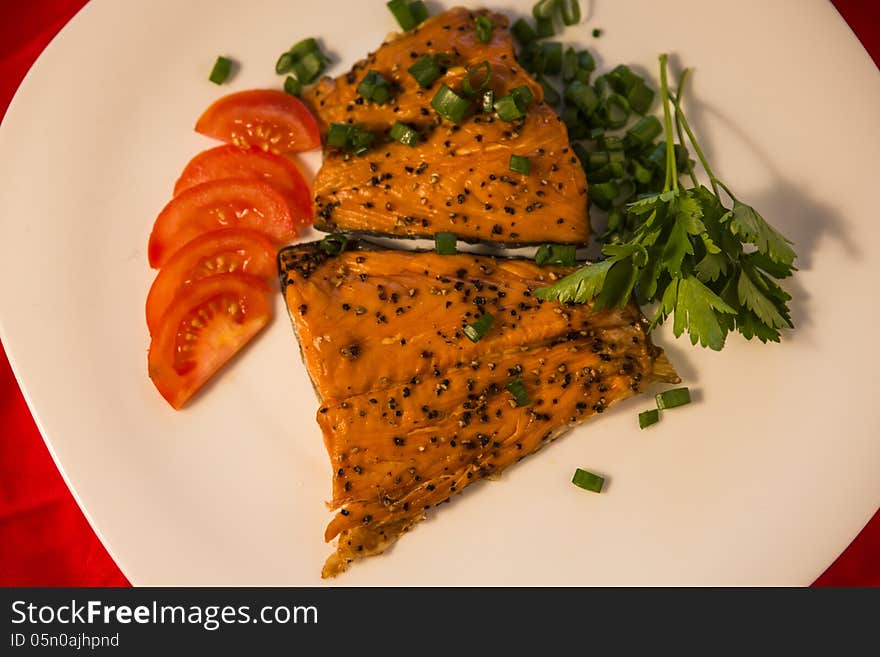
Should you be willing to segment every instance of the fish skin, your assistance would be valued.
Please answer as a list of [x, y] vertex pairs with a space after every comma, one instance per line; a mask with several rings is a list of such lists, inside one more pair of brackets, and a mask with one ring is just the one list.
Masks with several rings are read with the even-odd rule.
[[[324, 133], [331, 122], [353, 122], [385, 135], [397, 119], [420, 131], [422, 141], [413, 148], [390, 140], [359, 156], [325, 148], [323, 164], [314, 181], [316, 230], [345, 231], [401, 237], [431, 237], [437, 232], [454, 232], [461, 240], [496, 242], [510, 245], [545, 243], [587, 243], [590, 233], [586, 177], [579, 161], [570, 146], [566, 127], [551, 106], [545, 105], [542, 87], [517, 64], [507, 18], [496, 13], [455, 8], [429, 19], [415, 30], [389, 39], [377, 51], [355, 65], [350, 72], [335, 79], [324, 78], [302, 98], [314, 112]], [[487, 60], [492, 68], [491, 86], [497, 99], [519, 86], [528, 86], [535, 99], [523, 119], [507, 123], [490, 114], [474, 113], [457, 126], [441, 120], [429, 104], [442, 83], [457, 91], [467, 71]], [[458, 52], [460, 65], [452, 68], [427, 89], [421, 89], [406, 69], [423, 53]], [[355, 88], [369, 70], [378, 70], [397, 90], [394, 99], [383, 105], [362, 101]], [[475, 35], [474, 18], [487, 15], [496, 26], [489, 44], [481, 44]], [[528, 156], [532, 168], [527, 177], [509, 170], [510, 155]]]
[[[565, 306], [552, 302], [537, 303], [531, 291], [570, 270], [539, 267], [529, 260], [465, 254], [442, 256], [429, 252], [376, 249], [355, 241], [352, 249], [334, 257], [323, 252], [316, 242], [287, 247], [278, 255], [282, 286], [307, 367], [321, 402], [317, 415], [333, 470], [333, 496], [329, 507], [336, 512], [325, 533], [325, 541], [336, 539], [336, 550], [324, 566], [323, 577], [334, 577], [353, 560], [380, 553], [425, 516], [426, 512], [480, 479], [489, 478], [616, 402], [637, 394], [652, 381], [678, 382], [675, 370], [647, 335], [647, 322], [635, 304], [592, 313], [589, 304]], [[487, 309], [496, 321], [483, 339], [473, 344], [459, 329]], [[518, 408], [506, 386], [514, 378], [521, 378], [532, 402]]]

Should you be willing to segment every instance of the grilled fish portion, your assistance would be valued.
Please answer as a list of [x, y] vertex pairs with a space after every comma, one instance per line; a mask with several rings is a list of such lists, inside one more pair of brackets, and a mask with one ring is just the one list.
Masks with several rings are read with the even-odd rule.
[[[307, 367], [321, 401], [317, 416], [333, 468], [332, 509], [337, 513], [325, 532], [326, 541], [337, 539], [336, 551], [324, 565], [324, 577], [335, 576], [353, 560], [381, 552], [434, 507], [477, 480], [492, 476], [617, 401], [632, 396], [653, 380], [678, 381], [674, 369], [646, 334], [647, 324], [635, 304], [591, 314], [589, 305], [566, 307], [536, 300], [531, 293], [566, 270], [538, 267], [531, 261], [462, 254], [447, 256], [409, 251], [356, 249], [332, 257], [313, 242], [286, 248], [278, 255], [282, 286]], [[490, 330], [475, 344], [461, 330], [486, 312], [496, 318]], [[518, 399], [507, 387], [518, 378], [530, 399]]]
[[[359, 157], [328, 148], [314, 183], [317, 230], [340, 230], [405, 237], [429, 237], [440, 231], [454, 232], [462, 240], [522, 244], [549, 242], [582, 243], [588, 241], [587, 184], [582, 167], [570, 147], [566, 128], [553, 109], [543, 102], [543, 90], [516, 62], [506, 16], [458, 8], [437, 15], [412, 31], [392, 38], [338, 79], [325, 78], [304, 97], [325, 131], [331, 122], [358, 124], [385, 135], [396, 120], [406, 123], [421, 133], [419, 143], [413, 148], [389, 139]], [[490, 85], [497, 99], [522, 86], [530, 88], [535, 100], [522, 119], [506, 123], [491, 113], [474, 113], [457, 126], [442, 120], [429, 104], [442, 83], [459, 92], [465, 74], [485, 61], [491, 65]], [[423, 89], [406, 69], [424, 55], [449, 55], [455, 63], [429, 87]], [[356, 89], [368, 71], [379, 71], [390, 83], [395, 95], [382, 106], [359, 97]], [[475, 18], [487, 15], [495, 26], [490, 43], [482, 44], [475, 34]], [[528, 176], [510, 170], [510, 155], [528, 156], [532, 168]]]

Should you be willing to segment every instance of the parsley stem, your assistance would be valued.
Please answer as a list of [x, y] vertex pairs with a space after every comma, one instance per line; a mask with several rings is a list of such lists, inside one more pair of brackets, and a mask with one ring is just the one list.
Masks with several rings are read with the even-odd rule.
[[[682, 73], [680, 77], [678, 87], [673, 101], [676, 108], [675, 117], [675, 121], [679, 144], [684, 145], [685, 141], [682, 123], [681, 112], [678, 110], [682, 96], [683, 97], [686, 81], [691, 70], [686, 68]], [[696, 177], [691, 159], [687, 158], [686, 162], [687, 172], [693, 184], [693, 188], [699, 188], [699, 183]]]
[[670, 108], [669, 105], [669, 93], [667, 75], [667, 63], [668, 55], [664, 53], [659, 56], [660, 63], [661, 83], [661, 96], [663, 105], [664, 113], [666, 144], [666, 173], [664, 187], [664, 192], [673, 189], [676, 193], [678, 190], [678, 177], [676, 167], [673, 138], [673, 132]]
[[[676, 118], [684, 129], [689, 138], [700, 161], [711, 183], [716, 197], [720, 198], [718, 186], [720, 182], [714, 174], [691, 128], [681, 107], [680, 96], [672, 100], [676, 110]], [[682, 85], [690, 69], [685, 69], [682, 75]]]

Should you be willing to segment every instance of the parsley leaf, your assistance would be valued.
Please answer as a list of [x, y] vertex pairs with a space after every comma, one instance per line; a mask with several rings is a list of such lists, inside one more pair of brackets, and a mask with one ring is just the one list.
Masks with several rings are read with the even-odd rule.
[[769, 327], [775, 329], [789, 324], [786, 319], [781, 315], [773, 302], [767, 298], [752, 280], [744, 268], [740, 273], [737, 285], [737, 292], [740, 303], [745, 307], [753, 311], [760, 320]]
[[589, 264], [561, 279], [552, 285], [536, 289], [533, 294], [538, 298], [544, 300], [557, 299], [562, 303], [570, 302], [585, 303], [597, 296], [602, 289], [609, 270], [616, 260], [608, 259], [595, 263]]
[[736, 236], [740, 236], [748, 243], [755, 245], [760, 253], [766, 255], [774, 262], [791, 266], [796, 256], [789, 240], [764, 220], [762, 216], [750, 206], [742, 203], [735, 199], [732, 212], [728, 224], [732, 233]]
[[673, 331], [678, 338], [687, 327], [693, 345], [699, 341], [702, 346], [718, 351], [723, 348], [727, 332], [721, 327], [716, 312], [733, 314], [737, 311], [727, 304], [694, 276], [687, 276], [679, 281], [677, 295]]

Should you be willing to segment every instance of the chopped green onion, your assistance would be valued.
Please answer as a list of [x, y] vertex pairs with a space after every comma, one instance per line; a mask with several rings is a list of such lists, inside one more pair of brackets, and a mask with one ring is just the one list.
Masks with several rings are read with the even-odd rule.
[[395, 140], [406, 146], [414, 147], [419, 142], [419, 134], [416, 130], [404, 123], [396, 120], [390, 131], [390, 136]]
[[[468, 96], [473, 96], [487, 88], [492, 76], [492, 72], [491, 67], [488, 61], [483, 61], [477, 66], [469, 70], [462, 81], [461, 89], [464, 94]], [[479, 84], [474, 80], [479, 80]], [[479, 79], [482, 74], [482, 80]]]
[[360, 155], [369, 150], [375, 140], [375, 134], [370, 131], [355, 127], [350, 138], [350, 150], [357, 155]]
[[285, 92], [292, 95], [296, 97], [300, 96], [302, 91], [303, 85], [293, 76], [288, 75], [284, 82], [283, 88]]
[[429, 17], [429, 13], [425, 3], [421, 0], [414, 0], [410, 2], [410, 11], [417, 25], [422, 23]]
[[552, 18], [538, 18], [536, 21], [536, 29], [537, 37], [540, 39], [554, 36], [555, 32], [553, 24]]
[[555, 106], [559, 104], [561, 100], [561, 96], [552, 84], [542, 75], [538, 75], [538, 81], [544, 92], [544, 100], [548, 105]]
[[332, 256], [340, 255], [346, 248], [348, 243], [348, 238], [346, 235], [337, 233], [331, 233], [323, 238], [319, 243], [319, 248], [326, 253]]
[[643, 80], [639, 79], [628, 92], [626, 96], [631, 108], [638, 113], [644, 115], [650, 107], [653, 101], [655, 94], [654, 90], [648, 87]]
[[494, 322], [494, 317], [489, 313], [484, 313], [475, 321], [462, 329], [464, 334], [473, 342], [477, 342], [482, 339], [491, 328]]
[[605, 128], [600, 126], [601, 127], [595, 127], [591, 129], [589, 134], [589, 138], [593, 140], [598, 140], [604, 136], [605, 132]]
[[415, 63], [408, 68], [408, 72], [415, 78], [420, 87], [424, 88], [428, 87], [441, 75], [441, 71], [434, 58], [426, 54], [420, 57]]
[[585, 163], [588, 173], [591, 173], [605, 166], [609, 163], [609, 153], [605, 151], [593, 151], [589, 153], [588, 158]]
[[379, 105], [385, 104], [389, 99], [391, 94], [388, 81], [377, 71], [371, 69], [364, 77], [359, 84], [356, 90], [358, 94], [366, 100], [374, 102]]
[[375, 134], [358, 126], [342, 123], [331, 123], [328, 128], [327, 137], [327, 146], [335, 148], [339, 148], [347, 150], [359, 155], [367, 151], [375, 139]]
[[352, 126], [348, 124], [334, 122], [329, 124], [327, 135], [327, 146], [337, 148], [343, 148], [347, 145]]
[[589, 187], [589, 195], [590, 199], [595, 205], [604, 210], [610, 209], [612, 203], [617, 197], [620, 191], [618, 185], [615, 181], [611, 180], [612, 181], [591, 184]]
[[494, 107], [500, 119], [507, 122], [522, 118], [525, 113], [519, 108], [518, 104], [512, 95], [507, 95], [494, 102]]
[[540, 43], [531, 43], [523, 48], [518, 57], [518, 61], [526, 71], [535, 74], [541, 73], [545, 69], [544, 58], [544, 52]]
[[559, 3], [561, 11], [563, 23], [567, 26], [575, 25], [581, 21], [581, 10], [578, 0], [560, 0]]
[[669, 409], [688, 404], [691, 402], [690, 390], [686, 387], [668, 390], [657, 394], [655, 398], [658, 409]]
[[576, 71], [579, 67], [578, 62], [578, 57], [576, 51], [570, 47], [566, 49], [566, 50], [563, 56], [561, 73], [563, 82], [569, 82], [575, 78]]
[[299, 81], [304, 84], [309, 84], [316, 80], [323, 71], [327, 60], [320, 52], [313, 51], [294, 61], [292, 65], [292, 69]]
[[660, 419], [659, 409], [651, 409], [640, 413], [639, 413], [638, 417], [640, 429], [643, 429], [649, 426], [657, 423]]
[[545, 42], [542, 44], [543, 58], [543, 69], [541, 72], [551, 75], [559, 74], [562, 68], [562, 44], [558, 42]]
[[554, 11], [557, 6], [558, 0], [539, 0], [533, 7], [532, 14], [537, 19], [548, 18], [552, 18]]
[[509, 162], [509, 169], [523, 175], [529, 175], [531, 167], [530, 161], [527, 157], [514, 154], [511, 154]]
[[583, 114], [590, 115], [595, 111], [599, 104], [599, 100], [594, 90], [589, 86], [575, 79], [565, 90], [564, 95], [566, 101], [577, 107]]
[[619, 65], [610, 72], [606, 74], [609, 83], [614, 90], [619, 93], [625, 95], [642, 79], [631, 71], [629, 67], [625, 65]]
[[607, 127], [611, 129], [616, 129], [621, 128], [628, 122], [630, 115], [630, 109], [625, 97], [615, 93], [608, 96], [604, 105], [604, 122]]
[[317, 40], [313, 38], [305, 38], [295, 44], [286, 52], [280, 55], [275, 67], [276, 73], [282, 75], [293, 71], [301, 84], [311, 84], [324, 69], [328, 59], [321, 51]]
[[597, 145], [598, 145], [605, 150], [610, 151], [623, 151], [625, 146], [624, 141], [621, 137], [614, 135], [607, 135], [603, 134], [597, 141]]
[[596, 69], [595, 59], [589, 51], [584, 50], [577, 53], [578, 61], [578, 67], [592, 72]]
[[592, 36], [595, 38], [599, 38], [602, 34], [602, 30], [598, 28], [594, 28], [592, 31]]
[[478, 16], [475, 21], [476, 33], [479, 41], [485, 44], [490, 42], [495, 25], [490, 19], [485, 16]]
[[449, 232], [439, 232], [435, 234], [435, 252], [442, 255], [451, 255], [457, 253], [457, 238], [456, 234]]
[[551, 265], [557, 265], [567, 267], [573, 267], [576, 262], [576, 246], [569, 244], [543, 244], [538, 249], [535, 256], [535, 261], [538, 266]]
[[525, 388], [525, 386], [521, 377], [518, 377], [507, 384], [506, 389], [513, 395], [515, 403], [517, 407], [523, 407], [531, 404], [531, 400]]
[[457, 56], [451, 53], [436, 53], [434, 57], [435, 62], [440, 69], [444, 71], [458, 64], [458, 60]]
[[218, 56], [209, 76], [209, 80], [214, 83], [220, 85], [226, 81], [231, 71], [232, 63], [230, 59], [220, 56]]
[[428, 12], [426, 7], [421, 0], [391, 0], [385, 4], [394, 16], [403, 31], [408, 31], [414, 28], [422, 22], [428, 17]]
[[524, 19], [520, 18], [511, 26], [511, 32], [513, 35], [522, 46], [528, 45], [537, 39], [537, 34], [530, 24]]
[[600, 493], [603, 487], [605, 479], [600, 476], [585, 470], [577, 468], [572, 479], [572, 483], [581, 488], [596, 493]]
[[639, 183], [643, 185], [647, 184], [653, 179], [653, 174], [651, 170], [644, 166], [636, 160], [631, 160], [633, 178]]
[[295, 60], [293, 55], [288, 51], [281, 54], [278, 59], [275, 66], [275, 70], [278, 75], [282, 75], [291, 71]]
[[494, 92], [491, 88], [482, 93], [481, 98], [481, 108], [482, 112], [487, 113], [491, 113], [494, 108]]
[[288, 51], [294, 60], [299, 59], [309, 53], [316, 52], [320, 53], [320, 48], [316, 38], [305, 38], [293, 45]]
[[[628, 129], [626, 136], [627, 141], [634, 145], [645, 146], [650, 144], [662, 133], [663, 129], [662, 125], [657, 117], [653, 116], [645, 116]], [[665, 159], [665, 144], [662, 144], [664, 152]]]
[[510, 90], [510, 94], [514, 99], [517, 105], [523, 113], [534, 100], [534, 96], [531, 90], [528, 86], [520, 86]]
[[444, 118], [455, 124], [459, 124], [469, 109], [469, 105], [468, 101], [461, 97], [446, 85], [444, 84], [433, 97], [431, 104], [435, 111]]

